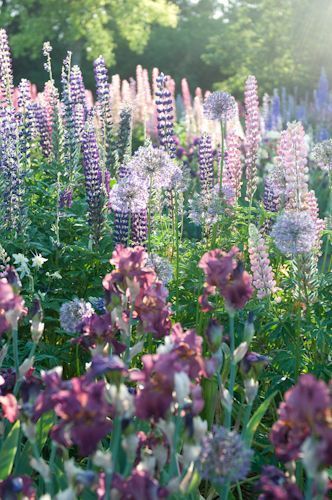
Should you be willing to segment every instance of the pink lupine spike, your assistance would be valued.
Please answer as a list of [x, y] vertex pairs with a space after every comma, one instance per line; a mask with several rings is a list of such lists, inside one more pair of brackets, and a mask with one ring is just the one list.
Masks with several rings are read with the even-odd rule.
[[250, 75], [247, 80], [245, 86], [244, 100], [245, 104], [245, 158], [246, 168], [247, 188], [246, 199], [251, 200], [256, 190], [257, 184], [257, 157], [261, 134], [261, 127], [258, 95], [257, 82], [255, 76]]
[[250, 224], [249, 231], [249, 251], [251, 268], [253, 275], [253, 284], [257, 291], [257, 297], [260, 299], [271, 295], [276, 290], [276, 284], [273, 271], [271, 267], [266, 244], [264, 239], [254, 224]]
[[306, 210], [306, 203], [308, 191], [308, 173], [307, 158], [308, 150], [305, 138], [305, 132], [300, 122], [288, 123], [287, 129], [281, 133], [281, 135], [278, 146], [278, 155], [276, 161], [279, 179], [284, 179], [280, 182], [280, 189], [284, 188], [285, 206], [286, 210]]
[[222, 186], [224, 191], [228, 191], [232, 193], [228, 201], [230, 205], [235, 205], [241, 193], [242, 179], [242, 162], [240, 146], [241, 141], [239, 137], [235, 133], [230, 133], [227, 137], [227, 146], [224, 165], [223, 172]]

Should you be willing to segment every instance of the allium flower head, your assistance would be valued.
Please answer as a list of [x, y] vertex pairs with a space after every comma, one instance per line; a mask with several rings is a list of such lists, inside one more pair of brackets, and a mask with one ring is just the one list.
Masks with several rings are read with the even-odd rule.
[[119, 180], [119, 182], [111, 189], [109, 197], [109, 203], [112, 209], [119, 212], [130, 213], [136, 213], [147, 208], [148, 196], [147, 184], [143, 182], [141, 178], [136, 175], [130, 175]]
[[312, 154], [313, 159], [322, 170], [331, 171], [332, 169], [332, 138], [319, 143], [315, 145], [313, 149]]
[[253, 452], [246, 445], [239, 435], [235, 431], [230, 431], [223, 427], [214, 427], [212, 434], [203, 439], [201, 452], [197, 462], [198, 470], [202, 478], [210, 481], [214, 484], [220, 486], [226, 483], [234, 483], [245, 478], [250, 470], [250, 463]]
[[203, 108], [205, 117], [210, 120], [225, 121], [232, 118], [236, 115], [237, 111], [237, 106], [234, 97], [226, 92], [216, 91], [207, 96], [207, 98], [205, 99]]
[[89, 302], [85, 302], [84, 300], [77, 298], [69, 302], [64, 303], [61, 307], [60, 312], [60, 323], [62, 329], [69, 333], [75, 333], [79, 332], [83, 323], [86, 319], [90, 317], [94, 314], [94, 310]]
[[160, 148], [150, 145], [139, 148], [131, 160], [128, 165], [128, 170], [139, 178], [148, 183], [155, 189], [169, 189], [174, 187], [174, 181], [180, 182], [182, 175], [181, 170], [167, 152]]
[[312, 249], [316, 240], [316, 225], [309, 213], [305, 211], [301, 212], [295, 211], [288, 211], [279, 216], [272, 230], [271, 235], [273, 238], [278, 249], [285, 254], [295, 255], [301, 253], [309, 253]]
[[171, 263], [167, 259], [160, 256], [156, 254], [149, 254], [148, 260], [146, 265], [153, 268], [159, 280], [166, 286], [172, 279], [173, 271]]
[[225, 211], [225, 204], [223, 200], [219, 195], [219, 187], [216, 185], [212, 192], [203, 194], [198, 193], [194, 193], [193, 198], [189, 200], [189, 208], [188, 217], [195, 225], [200, 226], [205, 226], [210, 227], [217, 222], [220, 217]]

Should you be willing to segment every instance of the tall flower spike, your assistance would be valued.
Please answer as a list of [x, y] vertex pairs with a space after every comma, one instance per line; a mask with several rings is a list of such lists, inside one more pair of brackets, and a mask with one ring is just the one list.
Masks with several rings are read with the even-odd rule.
[[160, 144], [163, 149], [168, 152], [172, 159], [176, 157], [176, 146], [174, 136], [174, 119], [171, 93], [167, 87], [167, 77], [161, 72], [157, 78], [156, 103], [157, 108], [158, 132]]
[[208, 193], [212, 191], [214, 184], [214, 172], [212, 144], [211, 137], [207, 134], [203, 134], [199, 141], [198, 156], [199, 170], [199, 174], [201, 190], [203, 196]]
[[85, 88], [81, 71], [79, 67], [75, 65], [72, 68], [70, 74], [70, 93], [73, 116], [75, 130], [77, 138], [80, 139], [82, 134], [87, 113], [87, 104], [86, 97]]
[[314, 249], [315, 249], [319, 252], [322, 243], [321, 239], [322, 233], [325, 228], [325, 221], [319, 218], [319, 209], [317, 199], [314, 191], [312, 190], [308, 192], [306, 202], [308, 207], [308, 211], [315, 224], [316, 228], [316, 236], [314, 245]]
[[36, 129], [36, 133], [39, 138], [39, 142], [41, 149], [43, 153], [46, 158], [50, 156], [51, 150], [51, 139], [50, 132], [47, 119], [47, 113], [45, 108], [38, 102], [34, 102], [31, 106], [32, 111], [34, 116], [34, 124]]
[[0, 133], [1, 137], [0, 148], [0, 174], [3, 180], [2, 185], [2, 200], [3, 224], [9, 229], [19, 230], [22, 227], [25, 215], [24, 200], [24, 184], [22, 168], [22, 155], [20, 149], [19, 133], [18, 122], [15, 110], [11, 106], [1, 110], [0, 117]]
[[89, 117], [84, 130], [82, 138], [82, 144], [83, 160], [87, 199], [88, 205], [88, 218], [91, 229], [94, 242], [98, 242], [101, 236], [101, 232], [103, 220], [103, 205], [102, 182], [102, 178], [101, 174], [98, 147], [93, 121], [93, 117]]
[[307, 145], [305, 141], [305, 132], [301, 123], [296, 122], [287, 124], [287, 130], [282, 132], [279, 143], [278, 150], [278, 157], [276, 160], [282, 170], [285, 181], [285, 205], [286, 209], [291, 209], [302, 210], [306, 209], [306, 201], [308, 189]]
[[245, 105], [245, 161], [246, 167], [247, 189], [246, 196], [247, 200], [251, 200], [256, 190], [257, 184], [257, 155], [261, 136], [260, 125], [260, 116], [257, 83], [255, 76], [249, 76], [246, 82], [245, 87], [244, 99]]
[[236, 205], [237, 201], [241, 194], [242, 178], [242, 165], [240, 145], [240, 139], [237, 135], [233, 133], [229, 133], [227, 137], [227, 147], [224, 166], [222, 175], [223, 177], [222, 182], [222, 186], [224, 191], [228, 190], [231, 194], [229, 200], [229, 204]]
[[129, 106], [125, 106], [120, 113], [120, 121], [117, 142], [117, 148], [118, 162], [120, 166], [124, 162], [127, 155], [130, 155], [131, 144], [132, 128], [132, 108]]
[[251, 268], [253, 275], [253, 284], [257, 291], [257, 297], [260, 299], [271, 295], [275, 290], [276, 284], [268, 255], [267, 248], [263, 237], [258, 230], [253, 224], [250, 224], [249, 229], [249, 251]]
[[66, 186], [68, 190], [72, 190], [75, 183], [75, 177], [79, 167], [80, 146], [80, 142], [77, 136], [74, 116], [74, 112], [72, 100], [70, 80], [71, 68], [71, 54], [69, 51], [64, 61], [61, 75], [62, 89], [63, 118], [64, 134], [64, 139], [63, 143], [64, 151], [64, 158], [65, 168], [68, 185]]
[[0, 102], [4, 100], [7, 104], [11, 104], [12, 100], [12, 96], [14, 89], [13, 81], [12, 64], [10, 51], [7, 34], [4, 29], [0, 29]]
[[144, 209], [137, 212], [132, 215], [131, 234], [131, 241], [133, 246], [141, 246], [145, 247], [146, 245], [148, 233], [148, 220], [147, 209]]
[[111, 94], [107, 70], [104, 58], [101, 56], [94, 61], [94, 72], [96, 84], [96, 89], [98, 104], [98, 109], [100, 116], [103, 141], [104, 158], [101, 158], [102, 162], [102, 169], [107, 168], [113, 177], [115, 173], [115, 160], [114, 156], [113, 133], [112, 106], [111, 108]]

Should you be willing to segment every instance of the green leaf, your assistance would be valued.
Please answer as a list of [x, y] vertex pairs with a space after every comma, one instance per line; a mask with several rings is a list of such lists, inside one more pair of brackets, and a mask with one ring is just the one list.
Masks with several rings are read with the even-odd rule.
[[53, 425], [54, 421], [54, 415], [53, 411], [51, 411], [42, 415], [42, 416], [38, 421], [36, 427], [36, 436], [38, 449], [41, 450], [45, 444], [50, 430]]
[[261, 404], [252, 416], [248, 423], [247, 427], [244, 434], [244, 440], [250, 445], [251, 445], [254, 435], [264, 415], [278, 391], [275, 391]]
[[0, 480], [5, 480], [10, 474], [12, 470], [17, 450], [20, 431], [20, 422], [21, 421], [17, 420], [11, 429], [2, 446], [0, 453], [1, 457], [0, 466]]

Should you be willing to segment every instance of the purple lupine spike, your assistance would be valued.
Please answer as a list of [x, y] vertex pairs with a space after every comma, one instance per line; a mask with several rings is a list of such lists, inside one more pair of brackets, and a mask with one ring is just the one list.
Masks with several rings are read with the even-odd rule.
[[168, 152], [171, 158], [176, 158], [176, 144], [174, 136], [174, 119], [171, 93], [166, 86], [167, 82], [167, 78], [164, 73], [160, 73], [156, 80], [157, 86], [156, 96], [157, 116], [158, 123], [157, 127], [160, 144], [163, 149]]
[[4, 101], [8, 104], [12, 104], [12, 96], [14, 88], [13, 81], [12, 62], [9, 44], [7, 34], [4, 29], [0, 29], [0, 102]]
[[257, 188], [257, 157], [260, 140], [260, 116], [257, 83], [255, 76], [249, 76], [245, 85], [245, 109], [246, 113], [245, 120], [245, 159], [246, 167], [247, 189], [246, 196], [247, 200], [251, 200]]
[[[280, 204], [281, 200], [280, 199], [280, 192], [276, 185], [272, 176], [267, 176], [264, 181], [263, 205], [266, 211], [273, 213], [279, 212]], [[264, 223], [262, 227], [262, 232], [269, 233], [271, 229], [272, 225], [272, 219], [268, 218]]]
[[87, 105], [85, 88], [81, 71], [79, 67], [75, 65], [71, 68], [70, 77], [70, 98], [72, 109], [73, 118], [76, 134], [79, 139], [82, 134], [87, 114]]
[[19, 92], [17, 101], [19, 110], [24, 113], [28, 106], [31, 101], [31, 84], [29, 80], [25, 79], [21, 79], [20, 84], [19, 82], [18, 88]]
[[25, 210], [24, 207], [23, 191], [24, 187], [23, 180], [23, 174], [21, 168], [21, 155], [20, 148], [16, 146], [20, 144], [19, 137], [19, 121], [15, 110], [12, 106], [1, 109], [0, 122], [0, 133], [1, 137], [0, 146], [0, 171], [3, 178], [2, 208], [3, 214], [3, 220], [4, 226], [10, 229], [18, 230], [22, 228]]
[[114, 152], [115, 148], [113, 141], [113, 122], [112, 118], [111, 95], [107, 69], [104, 58], [101, 56], [94, 61], [94, 74], [96, 83], [97, 103], [98, 104], [97, 108], [99, 112], [104, 143], [103, 145], [105, 153], [105, 168], [107, 167], [110, 171], [113, 178], [116, 172], [116, 164]]
[[212, 146], [211, 136], [207, 134], [203, 134], [200, 139], [199, 142], [198, 154], [199, 172], [201, 191], [203, 195], [210, 192], [213, 188], [214, 184], [214, 168], [213, 164], [214, 162]]
[[95, 129], [93, 123], [93, 117], [90, 116], [87, 121], [82, 137], [82, 147], [84, 171], [86, 188], [86, 193], [88, 205], [88, 218], [91, 229], [94, 242], [98, 242], [100, 238], [103, 220], [103, 199], [102, 180], [98, 147]]
[[22, 79], [20, 82], [18, 87], [19, 93], [17, 101], [19, 112], [20, 123], [19, 125], [20, 145], [22, 156], [22, 161], [26, 170], [30, 169], [30, 145], [33, 138], [36, 134], [35, 119], [32, 107], [31, 92], [31, 85], [30, 81], [26, 79]]
[[131, 232], [131, 241], [132, 245], [137, 246], [141, 246], [145, 247], [148, 238], [148, 220], [147, 209], [144, 209], [132, 215]]
[[81, 145], [80, 137], [77, 133], [77, 131], [71, 94], [71, 87], [70, 82], [71, 68], [70, 64], [71, 58], [71, 54], [69, 51], [64, 61], [61, 75], [62, 89], [63, 121], [63, 150], [66, 175], [68, 182], [67, 188], [72, 190], [75, 183], [75, 177], [79, 167], [79, 161]]
[[319, 112], [320, 111], [328, 104], [329, 100], [329, 82], [324, 68], [322, 68], [317, 88], [314, 94], [316, 108]]
[[127, 247], [129, 236], [129, 213], [125, 213], [121, 211], [117, 210], [113, 210], [114, 216], [114, 223], [113, 238], [114, 244], [121, 244]]
[[34, 114], [34, 124], [36, 128], [36, 132], [39, 137], [39, 142], [43, 153], [46, 158], [50, 157], [51, 149], [51, 138], [47, 119], [47, 115], [46, 111], [43, 106], [39, 103], [34, 103], [30, 106]]
[[105, 105], [109, 105], [111, 100], [110, 93], [110, 89], [107, 70], [104, 58], [100, 55], [94, 62], [94, 73], [96, 84], [96, 88], [97, 98], [99, 102]]

